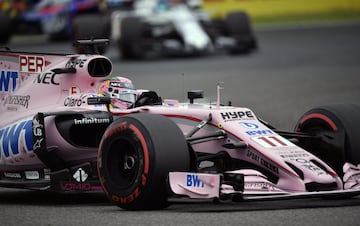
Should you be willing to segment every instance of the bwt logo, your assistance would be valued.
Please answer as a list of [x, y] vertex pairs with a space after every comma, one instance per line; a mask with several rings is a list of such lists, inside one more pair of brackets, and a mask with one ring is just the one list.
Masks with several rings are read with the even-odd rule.
[[26, 149], [24, 150], [28, 152], [32, 151], [32, 146], [33, 142], [32, 137], [32, 122], [33, 121], [29, 120], [27, 121], [23, 121], [19, 123], [14, 124], [8, 127], [1, 129], [0, 130], [0, 150], [2, 150], [2, 153], [0, 153], [0, 161], [3, 155], [6, 159], [10, 157], [11, 153], [15, 156], [19, 155], [21, 150]]
[[187, 177], [187, 181], [186, 186], [189, 187], [199, 187], [204, 188], [204, 182], [203, 182], [200, 180], [198, 175], [190, 174], [188, 174]]
[[41, 73], [45, 68], [45, 58], [42, 56], [32, 56], [20, 55], [19, 58], [19, 62], [20, 72], [31, 73]]
[[1, 70], [0, 73], [0, 92], [6, 91], [4, 92], [9, 92], [10, 87], [13, 89], [10, 91], [15, 91], [17, 83], [18, 78], [19, 76], [17, 71], [5, 71]]

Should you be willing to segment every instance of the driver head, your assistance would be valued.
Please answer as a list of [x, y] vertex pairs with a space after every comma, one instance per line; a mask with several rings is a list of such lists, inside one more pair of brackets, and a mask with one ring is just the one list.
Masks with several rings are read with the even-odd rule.
[[123, 77], [117, 76], [116, 77], [112, 77], [102, 82], [99, 87], [99, 95], [103, 96], [107, 96], [111, 98], [111, 107], [117, 108], [120, 109], [126, 109], [130, 107], [131, 105], [135, 103], [137, 95], [137, 93], [131, 80]]

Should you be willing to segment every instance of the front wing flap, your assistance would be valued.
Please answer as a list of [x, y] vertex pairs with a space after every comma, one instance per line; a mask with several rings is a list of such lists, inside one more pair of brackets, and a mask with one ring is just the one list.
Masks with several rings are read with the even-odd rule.
[[247, 178], [242, 174], [231, 172], [220, 174], [204, 173], [182, 172], [169, 172], [169, 182], [171, 190], [174, 194], [188, 197], [194, 199], [216, 199], [223, 200], [235, 197], [239, 200], [238, 197], [241, 197], [240, 201], [272, 200], [302, 199], [303, 198], [317, 198], [340, 199], [355, 197], [360, 195], [360, 189], [337, 190], [329, 191], [301, 192], [291, 192], [282, 190], [278, 188], [273, 184], [261, 178], [257, 181], [253, 178]]

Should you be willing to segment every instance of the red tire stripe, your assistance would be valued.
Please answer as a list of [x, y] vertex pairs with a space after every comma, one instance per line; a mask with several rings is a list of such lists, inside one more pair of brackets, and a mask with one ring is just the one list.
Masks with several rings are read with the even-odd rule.
[[301, 119], [300, 123], [302, 124], [303, 123], [308, 120], [313, 119], [320, 119], [326, 122], [333, 130], [333, 131], [337, 131], [338, 129], [338, 128], [334, 122], [328, 117], [322, 114], [316, 113], [312, 113], [314, 114], [310, 114]]
[[148, 174], [149, 168], [149, 156], [148, 147], [144, 138], [142, 134], [137, 127], [130, 123], [129, 128], [134, 131], [135, 135], [136, 134], [140, 141], [142, 145], [144, 152], [144, 173], [147, 174]]

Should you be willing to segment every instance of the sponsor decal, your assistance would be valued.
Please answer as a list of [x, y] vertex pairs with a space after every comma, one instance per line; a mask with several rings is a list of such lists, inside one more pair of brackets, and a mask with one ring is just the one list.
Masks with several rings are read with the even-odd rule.
[[256, 130], [257, 129], [260, 127], [258, 124], [250, 122], [240, 122], [239, 124], [243, 127], [249, 129], [254, 129], [250, 131], [246, 131], [245, 133], [251, 136], [260, 135], [268, 135], [273, 134], [275, 133], [271, 130], [270, 129]]
[[87, 191], [94, 190], [90, 183], [61, 183], [60, 186], [62, 191]]
[[222, 118], [225, 122], [230, 121], [243, 120], [245, 119], [250, 120], [254, 120], [255, 118], [252, 111], [238, 111], [234, 112], [222, 112], [220, 113]]
[[29, 73], [42, 73], [45, 68], [45, 58], [42, 56], [33, 56], [35, 55], [30, 56], [24, 55], [20, 55], [19, 58], [19, 66], [20, 72]]
[[321, 175], [327, 174], [326, 172], [316, 165], [311, 161], [307, 159], [301, 158], [296, 158], [295, 161], [305, 168], [311, 171], [316, 172], [318, 176]]
[[21, 179], [22, 177], [20, 173], [5, 172], [4, 173], [4, 177], [16, 179]]
[[86, 59], [72, 59], [68, 61], [65, 66], [67, 68], [74, 68], [78, 67], [82, 68], [84, 67], [84, 63], [88, 60]]
[[287, 154], [283, 153], [285, 154], [280, 154], [281, 157], [285, 159], [288, 159], [293, 160], [293, 159], [305, 157], [309, 157], [309, 154], [305, 153], [285, 153]]
[[85, 95], [81, 95], [81, 96], [77, 98], [71, 97], [67, 97], [64, 101], [64, 106], [71, 107], [79, 107], [83, 104], [86, 103], [85, 98], [86, 96]]
[[125, 88], [134, 89], [134, 87], [132, 83], [125, 82], [113, 81], [109, 81], [109, 85], [110, 87]]
[[9, 159], [10, 155], [16, 156], [20, 154], [20, 150], [28, 152], [32, 151], [32, 146], [33, 142], [32, 137], [32, 120], [28, 120], [26, 121], [22, 121], [18, 123], [13, 124], [7, 127], [0, 129], [0, 151], [1, 149], [0, 157], [0, 161], [4, 157]]
[[45, 72], [47, 73], [38, 74], [35, 79], [34, 82], [35, 83], [41, 84], [45, 84], [60, 85], [60, 83], [54, 78], [56, 78], [56, 74], [52, 72]]
[[11, 95], [13, 96], [8, 96], [5, 101], [5, 104], [10, 104], [24, 106], [22, 107], [28, 108], [30, 97], [30, 95], [25, 96], [17, 95]]
[[244, 189], [249, 190], [258, 190], [275, 191], [276, 189], [276, 187], [266, 182], [246, 182], [244, 185]]
[[239, 124], [243, 127], [249, 129], [258, 129], [259, 127], [259, 125], [255, 123], [245, 122], [240, 122]]
[[87, 180], [88, 176], [88, 174], [81, 168], [80, 168], [73, 174], [73, 178], [78, 182], [83, 182]]
[[79, 88], [76, 86], [71, 86], [69, 89], [69, 95], [80, 94], [81, 92], [80, 88]]
[[45, 146], [45, 130], [43, 124], [44, 122], [42, 117], [38, 118], [34, 117], [33, 119], [32, 128], [34, 142], [33, 145], [33, 150], [35, 151]]
[[129, 195], [124, 197], [121, 197], [116, 195], [112, 195], [111, 199], [116, 202], [121, 203], [130, 203], [132, 202], [139, 197], [141, 193], [139, 187], [136, 187], [134, 191]]
[[280, 136], [276, 135], [272, 136], [268, 136], [254, 137], [251, 139], [253, 140], [259, 144], [266, 148], [275, 148], [284, 147], [295, 146], [295, 145], [286, 139]]
[[108, 118], [97, 118], [91, 117], [93, 118], [86, 118], [78, 119], [74, 119], [74, 124], [77, 125], [94, 124], [106, 124], [110, 123], [110, 119]]
[[14, 91], [16, 90], [17, 82], [19, 75], [18, 71], [5, 70], [1, 70], [0, 73], [0, 92], [5, 92]]
[[200, 180], [198, 175], [192, 174], [187, 174], [186, 177], [187, 178], [186, 182], [186, 186], [189, 187], [204, 188], [204, 182], [203, 182]]
[[266, 130], [260, 130], [246, 131], [246, 135], [247, 134], [251, 136], [260, 135], [267, 135], [274, 134], [274, 132], [273, 131], [269, 129], [264, 129]]
[[29, 180], [36, 180], [40, 179], [40, 176], [38, 171], [25, 171], [25, 178]]
[[261, 156], [257, 153], [251, 150], [248, 150], [246, 156], [247, 157], [259, 163], [266, 168], [278, 174], [279, 172], [279, 171], [278, 167], [268, 161]]

